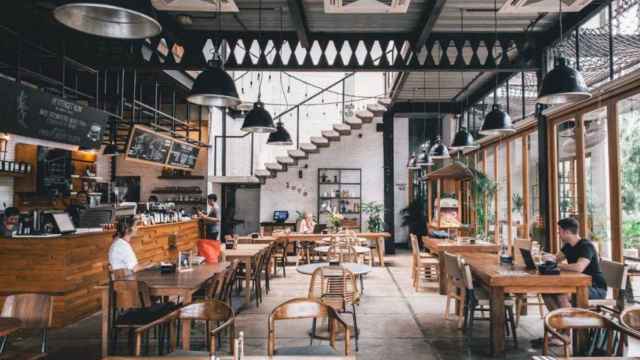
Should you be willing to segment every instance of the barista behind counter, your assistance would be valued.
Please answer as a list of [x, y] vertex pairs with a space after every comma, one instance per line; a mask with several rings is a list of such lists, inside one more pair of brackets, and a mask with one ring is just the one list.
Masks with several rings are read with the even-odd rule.
[[18, 208], [14, 207], [10, 207], [5, 209], [0, 226], [0, 236], [7, 237], [12, 237], [14, 232], [17, 231], [17, 227], [19, 222], [20, 216], [20, 212]]

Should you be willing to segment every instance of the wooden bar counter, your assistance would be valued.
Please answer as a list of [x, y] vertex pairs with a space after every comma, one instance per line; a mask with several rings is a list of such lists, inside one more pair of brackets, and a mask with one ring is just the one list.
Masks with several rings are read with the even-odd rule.
[[[113, 231], [91, 233], [67, 235], [53, 238], [0, 238], [0, 302], [4, 302], [4, 297], [10, 294], [31, 292], [52, 294], [54, 298], [53, 323], [55, 327], [66, 326], [100, 310], [100, 290], [95, 286], [107, 280], [107, 262], [108, 252], [113, 236]], [[177, 256], [177, 251], [195, 249], [199, 238], [198, 223], [195, 219], [185, 222], [139, 227], [137, 235], [131, 241], [139, 262], [173, 261]]]

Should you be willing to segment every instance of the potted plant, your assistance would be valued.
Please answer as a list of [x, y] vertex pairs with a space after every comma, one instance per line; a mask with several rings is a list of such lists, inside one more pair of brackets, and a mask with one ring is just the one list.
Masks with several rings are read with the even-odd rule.
[[368, 215], [368, 222], [367, 220], [368, 227], [369, 232], [379, 232], [383, 231], [383, 222], [382, 215], [384, 208], [382, 204], [377, 202], [369, 202], [367, 203], [363, 203], [362, 208], [363, 212]]
[[427, 226], [425, 200], [422, 194], [421, 194], [410, 202], [408, 206], [400, 211], [402, 219], [401, 226], [409, 228], [409, 232], [415, 234], [419, 239], [426, 234]]
[[344, 220], [344, 216], [335, 209], [331, 209], [328, 213], [329, 227], [335, 232], [336, 232], [340, 231], [341, 225], [342, 227], [342, 221]]
[[476, 234], [484, 238], [486, 237], [484, 224], [489, 219], [485, 211], [486, 199], [492, 199], [497, 190], [497, 183], [489, 178], [482, 172], [473, 168], [469, 168], [473, 174], [471, 181], [471, 190], [473, 198], [475, 210], [477, 215], [476, 222]]
[[522, 217], [523, 213], [522, 212], [524, 205], [524, 200], [522, 196], [518, 193], [514, 193], [512, 196], [512, 210], [515, 215], [518, 215], [513, 217], [513, 221], [519, 224], [520, 223], [522, 222]]

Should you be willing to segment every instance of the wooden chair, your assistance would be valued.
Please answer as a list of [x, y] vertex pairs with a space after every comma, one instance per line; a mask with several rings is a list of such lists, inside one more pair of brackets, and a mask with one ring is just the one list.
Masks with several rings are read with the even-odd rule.
[[286, 239], [282, 241], [278, 241], [274, 244], [274, 248], [272, 252], [272, 257], [274, 265], [274, 276], [277, 275], [277, 270], [279, 266], [282, 269], [283, 275], [286, 279], [287, 252], [289, 241]]
[[[234, 353], [235, 323], [235, 316], [233, 311], [230, 306], [221, 301], [215, 300], [207, 300], [209, 301], [193, 303], [183, 307], [151, 323], [140, 327], [135, 330], [136, 341], [135, 342], [135, 355], [140, 357], [142, 340], [147, 332], [153, 328], [159, 326], [165, 326], [169, 328], [170, 348], [170, 352], [167, 356], [201, 356], [206, 355], [210, 356], [215, 354], [216, 350], [217, 339], [223, 330], [228, 330], [230, 352]], [[208, 350], [207, 352], [190, 351], [190, 341], [191, 321], [204, 321], [206, 330]], [[177, 351], [178, 334], [178, 330], [177, 322], [181, 322], [182, 336], [182, 349]], [[215, 328], [210, 331], [210, 325], [213, 321], [217, 324]]]
[[413, 286], [416, 291], [420, 291], [422, 288], [422, 280], [437, 281], [439, 280], [440, 273], [439, 268], [439, 260], [430, 254], [420, 252], [417, 238], [415, 234], [410, 234], [410, 238], [412, 254], [411, 273]]
[[445, 319], [449, 319], [451, 301], [457, 301], [458, 306], [453, 307], [457, 310], [456, 314], [458, 317], [458, 328], [463, 328], [465, 316], [464, 307], [466, 295], [467, 295], [464, 275], [460, 263], [460, 258], [456, 255], [445, 252], [444, 254], [444, 262], [447, 279], [447, 289], [446, 302], [444, 314]]
[[[360, 300], [360, 292], [357, 286], [357, 280], [355, 275], [350, 271], [340, 266], [327, 266], [318, 268], [314, 271], [311, 277], [308, 297], [321, 300], [325, 304], [329, 305], [339, 313], [351, 313], [354, 327], [356, 343], [356, 351], [358, 351], [359, 330], [357, 323], [356, 305], [358, 305]], [[315, 320], [313, 326], [313, 333], [315, 336]]]
[[0, 316], [15, 318], [21, 320], [21, 328], [26, 329], [37, 329], [42, 331], [40, 351], [32, 353], [26, 353], [6, 351], [8, 336], [4, 337], [0, 346], [0, 359], [27, 359], [31, 360], [47, 358], [47, 329], [52, 325], [53, 301], [50, 295], [29, 293], [25, 294], [10, 295], [6, 298]]
[[224, 271], [222, 279], [221, 289], [215, 297], [215, 299], [224, 302], [232, 308], [232, 294], [235, 283], [239, 265], [239, 260], [236, 259], [232, 261], [228, 268]]
[[[482, 287], [475, 287], [470, 267], [462, 258], [458, 263], [462, 274], [465, 288], [464, 303], [464, 328], [469, 339], [472, 339], [474, 320], [490, 320], [490, 318], [476, 318], [475, 314], [478, 310], [482, 313], [486, 312], [490, 312], [490, 298], [488, 292]], [[508, 337], [510, 329], [515, 344], [517, 348], [517, 339], [516, 324], [514, 314], [515, 302], [507, 295], [504, 300], [505, 310], [505, 324]], [[447, 272], [450, 270], [447, 267]]]
[[[286, 301], [284, 304], [279, 305], [270, 313], [268, 321], [268, 356], [278, 355], [301, 356], [305, 355], [312, 356], [334, 356], [338, 355], [336, 351], [336, 334], [337, 326], [340, 325], [344, 330], [344, 355], [347, 356], [351, 355], [351, 328], [339, 315], [332, 307], [323, 303], [319, 299], [305, 298], [297, 298]], [[284, 348], [276, 350], [276, 321], [298, 319], [323, 319], [327, 318], [329, 323], [330, 347], [325, 346], [315, 346]]]
[[[562, 308], [549, 312], [544, 320], [544, 340], [543, 355], [549, 355], [549, 340], [553, 337], [558, 338], [563, 344], [563, 351], [564, 357], [569, 357], [576, 349], [571, 350], [572, 340], [571, 331], [576, 330], [584, 330], [603, 329], [610, 332], [622, 329], [608, 318], [596, 312], [587, 309], [575, 308]], [[609, 333], [607, 337], [607, 351], [610, 356], [616, 355], [619, 349], [614, 349], [613, 334]]]
[[264, 268], [264, 263], [268, 255], [266, 250], [259, 253], [256, 258], [255, 264], [253, 264], [252, 268], [253, 270], [251, 275], [247, 274], [246, 267], [239, 267], [240, 271], [237, 271], [236, 277], [236, 281], [240, 288], [245, 281], [248, 275], [250, 276], [250, 280], [253, 284], [252, 289], [247, 289], [244, 291], [253, 291], [257, 308], [262, 301], [262, 275]]
[[607, 284], [607, 287], [614, 290], [614, 297], [610, 299], [603, 299], [597, 300], [595, 299], [589, 300], [589, 307], [594, 308], [600, 306], [605, 306], [616, 309], [620, 311], [624, 308], [625, 291], [627, 283], [628, 273], [628, 268], [626, 264], [602, 259], [600, 261], [600, 268]]
[[[516, 296], [516, 327], [519, 323], [520, 317], [525, 311], [528, 305], [537, 305], [540, 317], [542, 319], [544, 318], [545, 310], [545, 305], [541, 294], [521, 294]], [[523, 248], [524, 249], [531, 250], [532, 242], [528, 239], [516, 239], [514, 242], [514, 250], [515, 264], [524, 265], [524, 260], [519, 249]]]
[[314, 241], [299, 241], [297, 246], [298, 250], [297, 252], [296, 267], [301, 263], [306, 264], [311, 264], [312, 260], [314, 249], [316, 245]]
[[[134, 330], [154, 322], [170, 313], [176, 309], [177, 305], [170, 303], [152, 303], [148, 286], [144, 282], [136, 280], [115, 280], [111, 282], [113, 292], [115, 315], [112, 320], [112, 334], [113, 338], [111, 343], [114, 348], [117, 343], [117, 339], [119, 330], [125, 329], [129, 331], [129, 343], [132, 353], [136, 350], [133, 347], [133, 340]], [[162, 342], [164, 338], [165, 328], [159, 328], [159, 348], [162, 348]]]

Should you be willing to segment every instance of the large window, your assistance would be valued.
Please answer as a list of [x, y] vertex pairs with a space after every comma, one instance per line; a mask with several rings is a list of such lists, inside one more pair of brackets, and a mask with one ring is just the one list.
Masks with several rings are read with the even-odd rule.
[[[495, 197], [488, 197], [486, 201], [487, 215], [487, 229], [488, 227], [487, 236], [489, 240], [496, 238], [497, 223], [496, 225], [496, 206]], [[486, 156], [486, 174], [489, 179], [496, 181], [495, 164], [496, 155], [495, 152], [495, 147], [492, 146], [487, 149]]]
[[497, 147], [498, 155], [498, 164], [497, 193], [498, 203], [497, 214], [499, 226], [499, 237], [502, 244], [507, 244], [509, 227], [507, 222], [508, 206], [507, 179], [506, 142], [500, 142]]
[[513, 239], [520, 238], [524, 238], [528, 237], [526, 228], [521, 227], [524, 223], [525, 202], [523, 196], [524, 196], [523, 185], [523, 143], [522, 138], [519, 137], [510, 142], [510, 169], [511, 191], [510, 197], [511, 199], [512, 229], [512, 233], [514, 233]]
[[557, 170], [557, 213], [560, 219], [570, 217], [578, 218], [577, 199], [578, 194], [577, 173], [576, 143], [575, 138], [575, 120], [569, 120], [558, 124], [556, 128]]
[[527, 135], [528, 151], [527, 149], [528, 163], [528, 200], [529, 221], [530, 223], [528, 231], [529, 234], [532, 239], [542, 243], [545, 236], [543, 223], [540, 212], [540, 199], [539, 176], [539, 172], [538, 168], [539, 164], [538, 147], [538, 132], [535, 131]]
[[640, 187], [640, 94], [618, 101], [617, 107], [619, 126], [619, 135], [620, 163], [624, 165], [620, 170], [622, 209], [623, 247], [626, 256], [631, 256], [638, 257], [640, 245], [640, 195], [639, 191]]
[[601, 257], [611, 258], [611, 241], [610, 196], [611, 192], [609, 184], [609, 159], [607, 135], [607, 109], [603, 107], [583, 115], [585, 130], [585, 167], [587, 211], [587, 224], [588, 236], [597, 243]]

